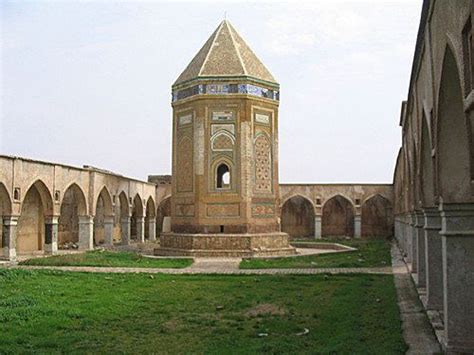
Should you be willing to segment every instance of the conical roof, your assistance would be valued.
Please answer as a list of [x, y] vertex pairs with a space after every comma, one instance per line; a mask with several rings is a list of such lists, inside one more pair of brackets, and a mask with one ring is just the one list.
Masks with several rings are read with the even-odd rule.
[[226, 77], [245, 76], [273, 83], [277, 83], [273, 76], [269, 71], [257, 57], [229, 22], [224, 19], [220, 24], [175, 82], [174, 86], [196, 78], [215, 77]]

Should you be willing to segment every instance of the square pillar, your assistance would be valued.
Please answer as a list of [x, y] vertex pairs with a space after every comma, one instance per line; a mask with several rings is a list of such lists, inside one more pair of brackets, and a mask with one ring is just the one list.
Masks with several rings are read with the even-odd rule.
[[315, 239], [321, 239], [322, 237], [322, 216], [320, 215], [316, 215], [314, 219], [315, 235]]
[[104, 217], [104, 244], [107, 246], [113, 246], [113, 242], [114, 224], [114, 216], [108, 216]]
[[131, 228], [131, 221], [130, 217], [123, 217], [121, 220], [121, 235], [122, 243], [125, 244], [130, 244]]
[[400, 235], [399, 222], [397, 217], [395, 217], [394, 220], [394, 236], [396, 241], [397, 241], [399, 245], [400, 247]]
[[156, 241], [156, 221], [154, 218], [150, 218], [148, 222], [148, 239], [151, 241]]
[[416, 239], [415, 237], [416, 245], [416, 251], [417, 279], [417, 286], [421, 288], [426, 287], [426, 283], [425, 250], [424, 225], [424, 214], [418, 210], [415, 214], [415, 227]]
[[94, 246], [93, 243], [93, 216], [79, 216], [79, 250], [92, 250]]
[[474, 353], [474, 204], [442, 204], [440, 208], [441, 216], [441, 224], [443, 271], [444, 299], [444, 319], [446, 346], [447, 352], [457, 352]]
[[145, 227], [145, 218], [143, 217], [137, 217], [136, 220], [137, 237], [137, 241], [140, 243], [144, 243], [145, 239], [145, 233], [144, 235]]
[[412, 265], [411, 272], [413, 273], [417, 273], [418, 271], [417, 256], [417, 235], [416, 220], [416, 216], [415, 211], [411, 213], [410, 225], [411, 247], [411, 267]]
[[412, 220], [411, 214], [407, 214], [406, 216], [405, 223], [405, 252], [408, 263], [412, 263], [412, 250], [413, 252], [412, 245], [412, 233], [411, 218]]
[[162, 232], [167, 233], [171, 232], [171, 217], [169, 216], [165, 216], [163, 219], [163, 221]]
[[424, 229], [425, 253], [426, 290], [427, 301], [426, 308], [429, 310], [442, 310], [443, 306], [443, 279], [442, 256], [442, 239], [440, 234], [441, 226], [441, 217], [438, 208], [425, 208], [424, 211], [425, 220]]
[[45, 241], [44, 248], [45, 254], [49, 254], [52, 255], [57, 253], [58, 249], [58, 222], [59, 216], [47, 216], [45, 219]]
[[10, 261], [16, 261], [16, 240], [17, 232], [18, 216], [3, 216], [2, 233], [2, 257]]
[[361, 238], [361, 215], [355, 215], [354, 218], [354, 238], [359, 239]]

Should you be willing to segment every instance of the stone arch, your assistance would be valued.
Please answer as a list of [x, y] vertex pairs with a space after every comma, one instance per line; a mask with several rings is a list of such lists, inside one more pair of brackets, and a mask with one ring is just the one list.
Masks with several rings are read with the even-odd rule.
[[322, 207], [322, 236], [327, 237], [340, 237], [345, 236], [354, 237], [354, 207], [351, 201], [342, 195], [335, 195], [324, 203]]
[[60, 208], [60, 214], [58, 222], [58, 249], [69, 249], [72, 243], [78, 245], [79, 239], [79, 217], [87, 215], [87, 204], [85, 196], [81, 188], [76, 183], [72, 183], [65, 191], [62, 197]]
[[131, 239], [140, 239], [141, 228], [143, 228], [144, 220], [143, 222], [144, 214], [144, 208], [142, 200], [139, 194], [137, 193], [134, 198], [132, 202], [131, 226]]
[[113, 205], [111, 196], [106, 186], [104, 186], [97, 197], [97, 200], [95, 205], [94, 222], [93, 232], [94, 234], [94, 244], [97, 245], [105, 243], [105, 222], [106, 218], [112, 219], [114, 215]]
[[168, 196], [161, 201], [158, 207], [156, 216], [156, 236], [158, 237], [161, 233], [163, 230], [163, 226], [164, 218], [167, 217], [171, 217], [171, 196]]
[[150, 196], [147, 201], [146, 206], [145, 227], [145, 239], [150, 239], [150, 229], [151, 227], [156, 228], [153, 222], [156, 221], [156, 212], [155, 203], [152, 197]]
[[18, 221], [17, 232], [17, 254], [27, 254], [42, 251], [45, 239], [45, 217], [52, 214], [53, 208], [53, 203], [51, 195], [48, 188], [41, 180], [37, 180], [30, 186], [25, 194], [21, 203], [21, 213]]
[[392, 206], [389, 200], [380, 194], [376, 194], [365, 200], [361, 208], [361, 234], [363, 238], [387, 238], [391, 237], [393, 233], [392, 228]]
[[11, 215], [12, 209], [12, 205], [10, 196], [7, 189], [6, 188], [3, 183], [0, 182], [0, 249], [3, 248], [3, 217]]
[[423, 112], [421, 126], [421, 142], [420, 146], [421, 150], [420, 155], [420, 182], [421, 198], [423, 207], [432, 207], [435, 205], [434, 196], [434, 176], [432, 150], [433, 147], [430, 133], [428, 119], [424, 110]]
[[224, 130], [221, 130], [214, 134], [211, 138], [211, 147], [213, 151], [233, 151], [234, 146], [235, 142], [235, 139], [232, 134]]
[[468, 134], [468, 129], [464, 112], [462, 91], [459, 70], [453, 53], [449, 46], [447, 46], [445, 52], [443, 63], [438, 99], [437, 152], [438, 182], [439, 190], [439, 194], [444, 202], [452, 203], [459, 202], [466, 202], [466, 196], [470, 196], [470, 160]]
[[[50, 215], [54, 215], [53, 199], [52, 194], [50, 190], [44, 182], [40, 179], [39, 179], [32, 183], [26, 190], [27, 192], [31, 190], [32, 186], [36, 189], [40, 196], [42, 204], [42, 208], [44, 209], [44, 214], [49, 216]], [[22, 198], [22, 205], [23, 205], [24, 198], [25, 200], [27, 194], [25, 193]]]
[[281, 213], [281, 227], [282, 231], [288, 233], [293, 238], [309, 238], [314, 237], [315, 231], [314, 218], [315, 220], [315, 210], [311, 201], [306, 197], [299, 195], [295, 195], [285, 200], [286, 201], [282, 204]]

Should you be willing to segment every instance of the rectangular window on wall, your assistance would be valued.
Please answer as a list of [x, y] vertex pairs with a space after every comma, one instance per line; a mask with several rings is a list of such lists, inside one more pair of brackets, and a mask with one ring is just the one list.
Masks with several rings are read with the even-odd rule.
[[474, 80], [474, 50], [473, 35], [471, 18], [469, 18], [464, 27], [462, 35], [463, 39], [463, 50], [464, 72], [466, 92], [467, 96], [473, 88]]

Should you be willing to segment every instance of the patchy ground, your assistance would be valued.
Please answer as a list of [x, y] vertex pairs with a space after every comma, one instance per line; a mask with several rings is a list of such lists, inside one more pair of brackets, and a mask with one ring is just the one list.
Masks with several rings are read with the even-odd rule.
[[403, 354], [407, 349], [402, 337], [394, 284], [392, 275], [277, 275], [257, 276], [116, 274], [70, 273], [55, 271], [36, 271], [0, 269], [0, 353], [51, 352], [132, 353], [166, 352], [177, 353], [252, 353], [256, 352], [301, 353], [344, 353]]
[[193, 259], [189, 258], [149, 258], [133, 252], [118, 252], [103, 250], [95, 250], [82, 253], [59, 255], [29, 259], [18, 263], [21, 265], [46, 266], [81, 266], [104, 267], [118, 267], [151, 268], [184, 268], [189, 266], [193, 263]]
[[[323, 242], [330, 242], [332, 241], [355, 248], [358, 250], [338, 253], [315, 255], [309, 255], [293, 257], [271, 258], [264, 258], [244, 259], [240, 265], [240, 269], [257, 269], [280, 268], [350, 268], [373, 267], [385, 267], [391, 265], [391, 258], [390, 251], [391, 245], [389, 241], [383, 240], [341, 240], [326, 240]], [[309, 246], [322, 240], [312, 242], [308, 241], [295, 242], [294, 245], [300, 247], [305, 245]]]

